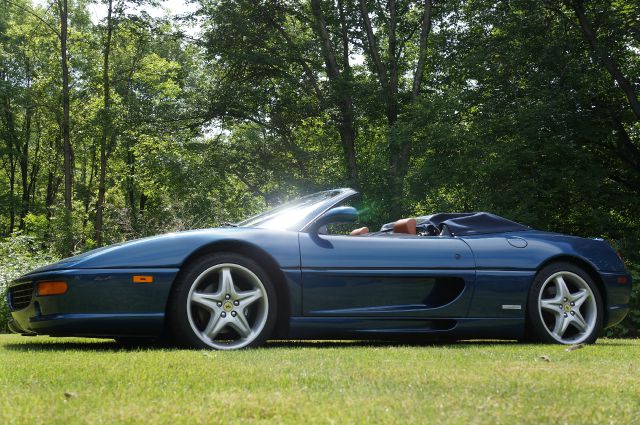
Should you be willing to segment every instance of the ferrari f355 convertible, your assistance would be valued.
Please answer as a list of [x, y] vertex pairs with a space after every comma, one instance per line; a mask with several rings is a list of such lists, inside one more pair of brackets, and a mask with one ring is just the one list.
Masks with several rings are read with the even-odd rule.
[[627, 315], [632, 281], [619, 256], [605, 240], [584, 238], [540, 231], [489, 213], [441, 213], [388, 223], [375, 233], [360, 228], [351, 235], [332, 231], [338, 223], [355, 222], [359, 212], [349, 203], [358, 193], [350, 189], [337, 189], [316, 193], [290, 202], [233, 225], [218, 228], [172, 233], [99, 248], [30, 272], [11, 283], [7, 291], [14, 332], [29, 335], [104, 337], [119, 339], [170, 337], [180, 345], [198, 348], [231, 349], [258, 346], [268, 339], [385, 339], [389, 338], [512, 339], [564, 344], [593, 343], [604, 329], [620, 322]]

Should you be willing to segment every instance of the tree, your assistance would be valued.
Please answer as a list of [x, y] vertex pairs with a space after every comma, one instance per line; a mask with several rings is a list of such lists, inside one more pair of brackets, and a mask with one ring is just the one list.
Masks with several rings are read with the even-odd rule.
[[592, 25], [586, 13], [583, 0], [572, 0], [567, 2], [574, 12], [584, 36], [593, 50], [594, 53], [618, 85], [619, 89], [624, 93], [637, 120], [640, 120], [640, 102], [637, 94], [633, 86], [627, 77], [623, 73], [612, 57], [611, 53], [604, 44], [599, 41]]
[[[341, 62], [337, 60], [336, 50], [331, 40], [322, 8], [321, 0], [311, 0], [311, 5], [315, 28], [321, 49], [327, 75], [331, 84], [331, 96], [335, 101], [339, 114], [336, 119], [344, 153], [348, 179], [351, 185], [358, 187], [358, 174], [356, 154], [354, 114], [352, 96], [353, 72], [350, 64], [349, 31], [347, 27], [346, 8], [343, 1], [338, 1], [339, 27], [339, 35], [341, 50]], [[321, 102], [324, 100], [324, 96], [319, 95], [317, 99]], [[281, 30], [284, 34], [286, 30]]]

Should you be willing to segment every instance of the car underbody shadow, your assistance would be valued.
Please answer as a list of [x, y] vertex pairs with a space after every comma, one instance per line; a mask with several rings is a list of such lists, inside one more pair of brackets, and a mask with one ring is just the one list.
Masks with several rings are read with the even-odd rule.
[[[115, 351], [166, 350], [184, 350], [185, 348], [164, 340], [146, 339], [120, 339], [116, 340], [110, 339], [88, 339], [79, 341], [75, 338], [71, 340], [61, 337], [46, 340], [38, 339], [39, 340], [4, 344], [5, 349], [17, 351], [93, 351], [98, 352]], [[394, 340], [268, 340], [260, 349], [297, 348], [313, 348], [317, 349], [334, 348], [345, 348], [368, 347], [374, 348], [385, 347], [423, 347], [444, 346], [454, 348], [460, 348], [475, 345], [497, 345], [516, 344], [516, 341], [485, 341], [421, 340], [412, 339]], [[192, 351], [204, 351], [199, 348]]]
[[[298, 349], [302, 348], [313, 349], [358, 348], [425, 347], [455, 349], [467, 349], [475, 347], [544, 345], [540, 344], [519, 342], [515, 340], [458, 340], [436, 339], [385, 339], [383, 340], [270, 340], [257, 349], [268, 350], [272, 349], [291, 348]], [[79, 341], [75, 338], [71, 340], [61, 337], [45, 340], [29, 341], [3, 344], [3, 348], [15, 351], [84, 351], [107, 352], [162, 350], [188, 350], [196, 352], [206, 351], [208, 350], [183, 348], [165, 340], [149, 339], [129, 339], [125, 340], [101, 339], [88, 339]], [[609, 346], [625, 346], [622, 342], [601, 339], [600, 343]]]
[[338, 348], [361, 347], [370, 347], [374, 348], [381, 347], [436, 347], [440, 346], [445, 347], [460, 348], [472, 345], [503, 345], [518, 344], [518, 341], [494, 340], [489, 341], [485, 340], [466, 341], [438, 339], [382, 339], [378, 340], [274, 340], [268, 341], [263, 348]]
[[23, 343], [14, 343], [4, 344], [5, 349], [17, 351], [93, 351], [97, 352], [114, 351], [166, 350], [167, 349], [174, 349], [177, 347], [165, 341], [151, 339], [129, 340], [99, 339], [87, 339], [79, 342], [75, 337], [71, 340], [63, 337], [46, 340], [40, 340], [31, 342], [27, 341]]

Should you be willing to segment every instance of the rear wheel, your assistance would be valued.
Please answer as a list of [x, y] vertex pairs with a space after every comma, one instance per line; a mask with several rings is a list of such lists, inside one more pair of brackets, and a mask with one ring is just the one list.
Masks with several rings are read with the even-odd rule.
[[277, 308], [275, 291], [268, 276], [256, 262], [244, 256], [230, 253], [209, 255], [195, 262], [179, 279], [172, 292], [169, 316], [171, 332], [175, 339], [184, 345], [197, 348], [234, 349], [257, 346], [264, 342], [273, 330]]
[[527, 309], [529, 327], [528, 331], [543, 342], [566, 344], [593, 343], [599, 337], [603, 324], [603, 302], [597, 287], [590, 276], [582, 269], [570, 263], [555, 263], [546, 267], [539, 272], [534, 281], [530, 291]]

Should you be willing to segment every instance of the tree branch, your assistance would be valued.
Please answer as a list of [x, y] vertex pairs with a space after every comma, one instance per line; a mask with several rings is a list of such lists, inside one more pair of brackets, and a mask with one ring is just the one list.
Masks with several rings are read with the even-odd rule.
[[312, 12], [314, 16], [316, 29], [321, 40], [321, 46], [327, 69], [327, 73], [330, 79], [333, 80], [340, 78], [340, 72], [327, 28], [325, 19], [321, 7], [320, 0], [311, 0]]
[[605, 47], [600, 44], [592, 27], [591, 24], [585, 14], [584, 5], [582, 0], [573, 0], [571, 5], [578, 19], [582, 31], [585, 37], [607, 70], [614, 79], [627, 98], [633, 112], [637, 120], [640, 120], [640, 103], [634, 90], [630, 82], [622, 73], [617, 65], [613, 61], [609, 53]]
[[399, 60], [402, 54], [404, 47], [408, 41], [412, 39], [419, 25], [415, 25], [411, 30], [407, 36], [402, 38], [402, 40], [400, 41], [398, 49], [397, 48], [396, 60]]
[[297, 61], [299, 62], [303, 69], [305, 75], [309, 81], [313, 88], [316, 96], [321, 103], [323, 99], [322, 93], [319, 87], [317, 79], [313, 73], [312, 69], [304, 58], [297, 52], [296, 45], [285, 30], [284, 28], [277, 24], [271, 16], [268, 16], [268, 19], [271, 25], [283, 38], [292, 51], [295, 52]]
[[61, 39], [60, 33], [42, 17], [35, 13], [32, 9], [24, 7], [21, 5], [10, 0], [2, 0], [5, 2], [29, 14], [37, 19], [42, 23], [49, 29], [60, 39]]
[[360, 7], [361, 15], [367, 36], [367, 39], [370, 55], [374, 64], [382, 88], [386, 91], [388, 88], [388, 83], [386, 70], [382, 61], [381, 60], [377, 41], [374, 35], [368, 9], [366, 4], [366, 0], [360, 0]]

